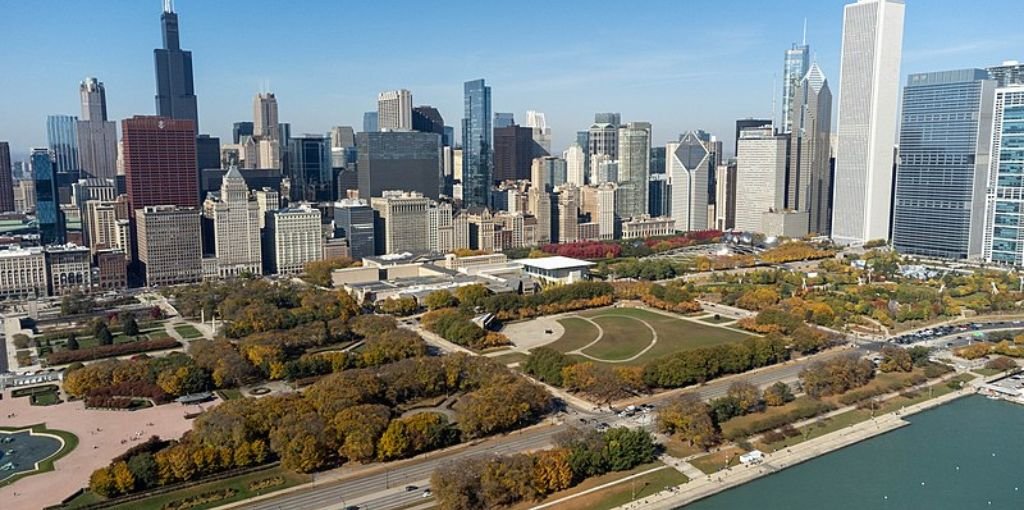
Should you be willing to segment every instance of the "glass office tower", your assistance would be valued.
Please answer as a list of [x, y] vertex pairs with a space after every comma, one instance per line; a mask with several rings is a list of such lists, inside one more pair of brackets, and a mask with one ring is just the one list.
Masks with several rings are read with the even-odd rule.
[[991, 112], [995, 83], [982, 68], [909, 75], [903, 98], [893, 218], [893, 246], [902, 253], [954, 259], [976, 258], [981, 254], [987, 174], [990, 148]]
[[56, 167], [52, 153], [46, 149], [34, 149], [30, 157], [36, 196], [36, 216], [40, 238], [40, 245], [44, 246], [56, 244], [63, 244], [65, 240], [65, 224], [63, 214], [60, 209], [57, 191]]
[[992, 160], [988, 184], [989, 192], [985, 223], [984, 256], [987, 261], [1015, 265], [1024, 265], [1024, 182], [1024, 86], [996, 89], [993, 127]]
[[483, 79], [464, 82], [464, 96], [465, 116], [462, 121], [463, 161], [463, 201], [465, 207], [476, 206], [487, 207], [489, 203], [488, 196], [492, 182], [493, 166], [492, 151], [493, 145], [491, 89]]
[[47, 117], [47, 133], [49, 149], [53, 154], [57, 173], [72, 173], [78, 170], [78, 120], [77, 116], [61, 115], [52, 115]]

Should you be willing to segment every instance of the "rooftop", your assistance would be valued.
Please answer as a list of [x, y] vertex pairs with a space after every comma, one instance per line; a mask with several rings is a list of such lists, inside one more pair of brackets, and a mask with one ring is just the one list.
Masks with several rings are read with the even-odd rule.
[[589, 267], [596, 264], [583, 260], [560, 256], [547, 257], [527, 259], [520, 259], [513, 261], [516, 263], [545, 270], [574, 269], [574, 268]]

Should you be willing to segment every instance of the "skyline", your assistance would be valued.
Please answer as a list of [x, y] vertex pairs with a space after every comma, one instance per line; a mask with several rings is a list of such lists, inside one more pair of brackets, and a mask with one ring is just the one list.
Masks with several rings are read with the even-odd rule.
[[[739, 118], [771, 115], [773, 102], [779, 119], [784, 54], [793, 42], [800, 43], [805, 16], [811, 55], [831, 83], [838, 83], [843, 0], [818, 3], [782, 1], [753, 21], [740, 17], [753, 2], [733, 2], [727, 5], [682, 5], [651, 1], [642, 12], [611, 4], [600, 11], [618, 24], [606, 33], [596, 29], [601, 19], [575, 5], [546, 5], [505, 12], [493, 4], [466, 9], [463, 2], [427, 7], [408, 1], [380, 6], [313, 1], [300, 13], [266, 0], [234, 3], [180, 0], [174, 4], [181, 21], [181, 48], [193, 51], [196, 88], [203, 131], [228, 140], [233, 121], [250, 120], [252, 97], [268, 84], [280, 101], [281, 121], [291, 123], [294, 134], [327, 132], [335, 124], [361, 128], [363, 112], [375, 110], [378, 92], [405, 87], [413, 92], [414, 105], [434, 105], [457, 132], [462, 118], [462, 83], [483, 77], [493, 89], [493, 112], [515, 112], [517, 122], [525, 125], [527, 109], [545, 112], [553, 134], [553, 149], [560, 151], [602, 111], [621, 111], [623, 122], [646, 121], [653, 124], [652, 146], [662, 146], [690, 129], [706, 129], [731, 147], [734, 121]], [[31, 147], [45, 145], [45, 116], [79, 113], [77, 86], [87, 76], [95, 76], [106, 85], [111, 120], [154, 114], [153, 49], [160, 47], [160, 1], [144, 2], [107, 2], [102, 7], [46, 1], [6, 6], [0, 28], [9, 38], [11, 72], [0, 74], [0, 84], [15, 97], [0, 120], [0, 139], [10, 140], [13, 159], [23, 159]], [[1008, 0], [993, 2], [985, 11], [953, 9], [953, 1], [908, 4], [901, 82], [911, 73], [988, 66], [1023, 57], [1013, 51], [1024, 44], [1024, 35], [1002, 35], [989, 13], [1014, 5]], [[41, 10], [48, 11], [49, 31], [32, 31], [32, 21]], [[295, 29], [303, 11], [322, 10], [315, 23]], [[512, 29], [504, 38], [489, 25], [495, 19], [507, 20]], [[274, 44], [262, 44], [257, 34], [272, 33]], [[538, 23], [538, 12], [549, 20], [571, 20], [563, 23]], [[379, 40], [377, 33], [409, 34]], [[460, 50], [483, 41], [464, 56]], [[52, 65], [37, 65], [45, 55]]]

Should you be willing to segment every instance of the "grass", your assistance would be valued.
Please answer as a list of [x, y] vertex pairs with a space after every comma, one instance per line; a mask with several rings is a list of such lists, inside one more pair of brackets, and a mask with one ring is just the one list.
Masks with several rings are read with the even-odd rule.
[[60, 430], [48, 429], [45, 424], [37, 424], [27, 427], [0, 427], [0, 431], [13, 432], [23, 430], [27, 428], [36, 433], [44, 433], [60, 437], [64, 442], [63, 447], [54, 454], [38, 463], [38, 469], [34, 471], [19, 474], [0, 482], [1, 487], [11, 484], [24, 477], [47, 472], [54, 470], [54, 463], [75, 449], [79, 443], [79, 439], [75, 434], [65, 431]]
[[728, 437], [733, 431], [741, 429], [750, 429], [754, 423], [788, 413], [797, 409], [808, 408], [817, 405], [817, 402], [812, 398], [808, 396], [802, 396], [782, 406], [772, 407], [766, 407], [763, 412], [757, 412], [733, 418], [721, 424], [722, 435]]
[[987, 368], [981, 368], [972, 370], [972, 372], [985, 377], [989, 377], [1003, 372], [997, 369]]
[[221, 399], [225, 401], [234, 400], [238, 400], [244, 398], [243, 394], [239, 389], [235, 388], [231, 388], [229, 389], [223, 389], [216, 392]]
[[654, 337], [643, 321], [623, 316], [603, 315], [593, 319], [604, 331], [605, 338], [613, 339], [617, 341], [602, 341], [584, 350], [583, 352], [596, 358], [613, 361], [624, 360], [630, 358], [649, 346]]
[[191, 325], [183, 325], [175, 326], [174, 330], [185, 339], [190, 339], [201, 338], [204, 336], [198, 329]]
[[[607, 510], [651, 496], [667, 488], [683, 484], [689, 481], [687, 477], [675, 469], [669, 467], [660, 470], [591, 494], [577, 498], [584, 501], [570, 500], [559, 505], [559, 509], [570, 509], [574, 508], [600, 510]], [[584, 506], [573, 506], [581, 503]]]
[[[585, 312], [580, 314], [600, 324], [605, 333], [601, 341], [586, 350], [587, 354], [601, 359], [612, 360], [628, 359], [650, 345], [650, 330], [638, 320], [651, 326], [657, 332], [658, 341], [651, 349], [636, 359], [629, 361], [625, 365], [643, 365], [652, 360], [675, 352], [741, 341], [750, 335], [743, 332], [702, 323], [696, 320], [685, 319], [677, 315], [669, 315], [636, 308], [607, 308]], [[562, 337], [547, 346], [564, 353], [582, 348], [597, 338], [599, 332], [593, 324], [579, 318], [567, 317], [558, 320], [566, 330]]]
[[[233, 489], [238, 492], [232, 497], [190, 508], [190, 510], [201, 510], [220, 506], [306, 483], [310, 480], [310, 476], [297, 474], [278, 466], [272, 468], [231, 478], [207, 483], [139, 500], [116, 505], [119, 510], [159, 510], [166, 504], [203, 493], [228, 489]], [[250, 483], [281, 475], [286, 480], [283, 484], [268, 488], [261, 491], [250, 491], [248, 487]], [[80, 508], [92, 503], [104, 500], [89, 492], [85, 492], [70, 502], [65, 508]]]
[[512, 352], [501, 355], [490, 357], [495, 361], [504, 365], [515, 363], [521, 363], [525, 361], [528, 357], [527, 355], [520, 352]]
[[689, 463], [704, 473], [709, 475], [727, 467], [740, 464], [739, 457], [747, 451], [738, 447], [730, 446], [697, 458], [690, 460]]
[[[579, 484], [566, 490], [557, 492], [550, 495], [541, 502], [523, 502], [512, 506], [509, 510], [526, 510], [543, 503], [553, 501], [594, 488], [601, 485], [614, 482], [623, 478], [665, 465], [657, 461], [651, 463], [638, 466], [630, 470], [610, 473], [586, 479]], [[630, 482], [623, 482], [622, 484], [571, 499], [558, 504], [555, 508], [559, 510], [567, 509], [574, 510], [588, 510], [592, 508], [612, 508], [613, 506], [598, 507], [597, 504], [611, 495], [611, 491], [624, 487], [628, 501], [631, 489]], [[668, 471], [679, 472], [667, 466], [666, 468], [651, 474], [652, 475]], [[685, 480], [673, 484], [675, 485], [686, 481], [684, 476], [680, 474]], [[642, 487], [638, 481], [637, 488]]]
[[681, 459], [703, 452], [699, 447], [693, 446], [679, 439], [676, 435], [672, 435], [663, 444], [665, 451], [668, 455], [676, 458]]
[[39, 393], [55, 392], [59, 387], [55, 384], [45, 384], [47, 385], [24, 388], [16, 388], [11, 391], [11, 396], [14, 398], [29, 396]]
[[34, 394], [30, 397], [30, 404], [34, 406], [46, 406], [59, 404], [61, 401], [58, 395], [55, 391], [49, 391], [47, 392], [42, 392]]

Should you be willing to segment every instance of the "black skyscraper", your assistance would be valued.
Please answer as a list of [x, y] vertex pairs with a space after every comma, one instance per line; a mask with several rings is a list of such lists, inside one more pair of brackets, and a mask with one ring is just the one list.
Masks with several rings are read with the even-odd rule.
[[194, 92], [192, 58], [191, 52], [180, 49], [178, 18], [173, 9], [171, 0], [165, 0], [161, 20], [163, 40], [163, 48], [154, 50], [155, 66], [157, 87], [156, 104], [157, 114], [164, 117], [192, 120], [195, 124], [195, 131], [199, 133], [197, 99]]

